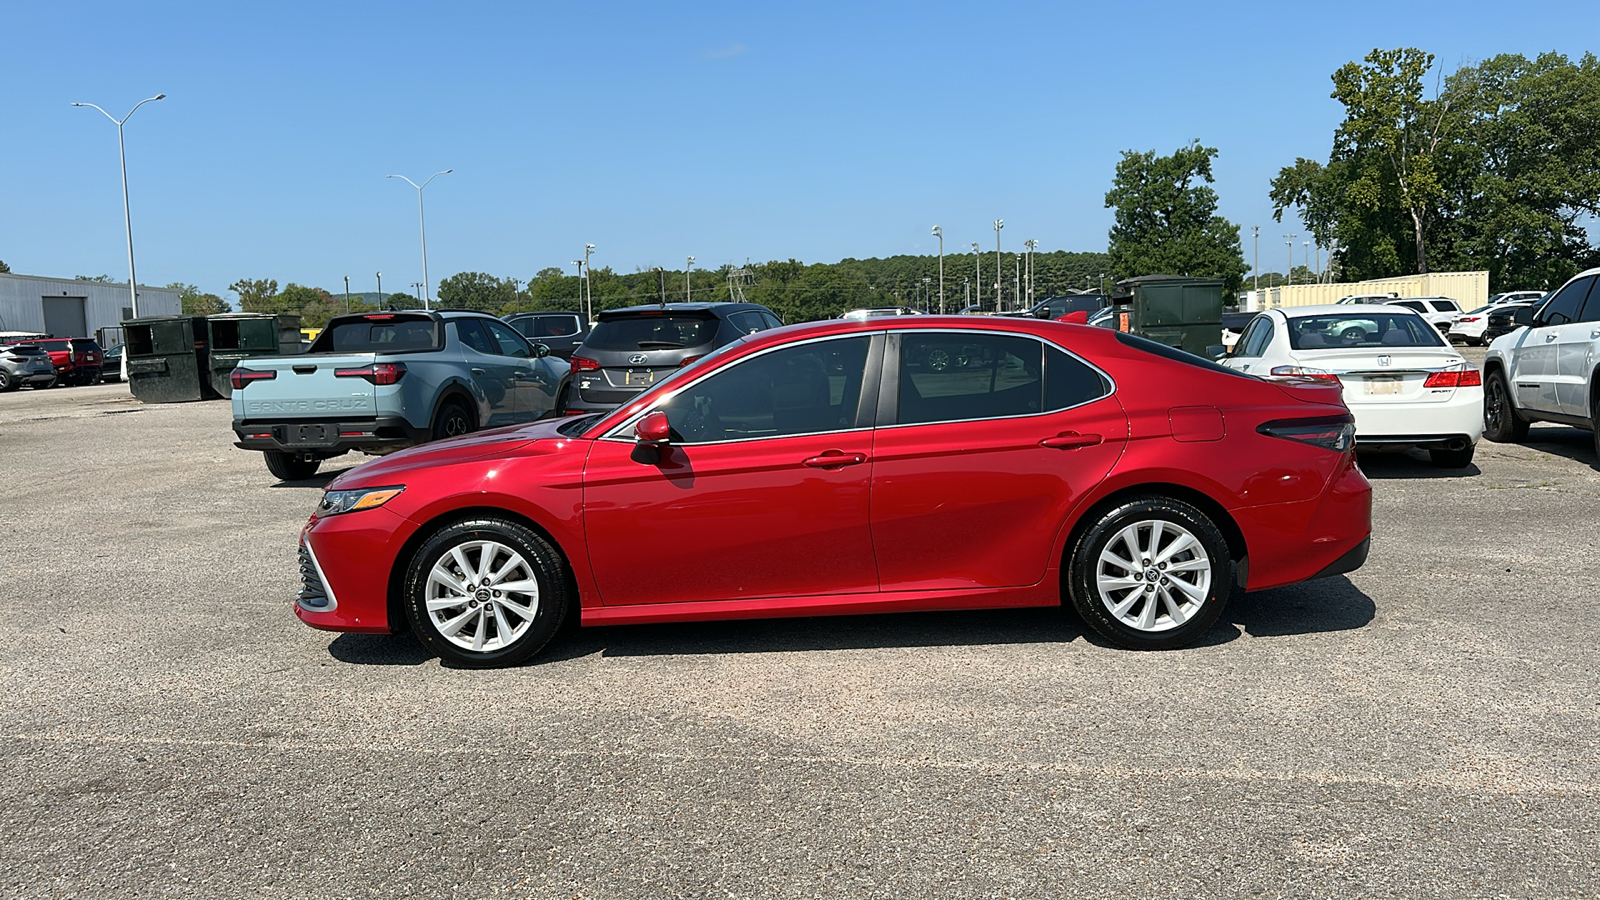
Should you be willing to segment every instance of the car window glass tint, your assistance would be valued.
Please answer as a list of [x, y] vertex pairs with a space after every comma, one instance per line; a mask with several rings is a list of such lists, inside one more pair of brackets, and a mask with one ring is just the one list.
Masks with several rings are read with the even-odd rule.
[[1399, 306], [1419, 312], [1426, 312], [1429, 310], [1419, 301], [1406, 301], [1393, 304]]
[[1593, 283], [1596, 276], [1590, 276], [1575, 280], [1564, 287], [1546, 303], [1536, 324], [1542, 326], [1552, 326], [1561, 325], [1576, 320]]
[[769, 313], [763, 312], [760, 315], [765, 323], [767, 328], [771, 329], [774, 328], [782, 327], [782, 322], [775, 316]]
[[604, 350], [627, 350], [678, 349], [710, 343], [714, 337], [719, 324], [719, 319], [702, 317], [646, 313], [638, 316], [603, 320], [597, 324], [585, 342], [586, 348]]
[[1258, 357], [1263, 354], [1270, 340], [1273, 328], [1272, 320], [1263, 316], [1255, 319], [1247, 327], [1245, 332], [1238, 341], [1239, 350], [1237, 355], [1245, 357]]
[[929, 332], [903, 334], [901, 343], [899, 385], [899, 424], [910, 424], [969, 420], [1041, 413], [1043, 344], [1030, 338], [1002, 335]]
[[1339, 313], [1292, 317], [1288, 322], [1290, 345], [1293, 350], [1311, 350], [1359, 347], [1437, 347], [1444, 343], [1437, 329], [1415, 314], [1397, 311], [1390, 313]]
[[1082, 361], [1056, 348], [1047, 345], [1045, 353], [1045, 409], [1053, 411], [1083, 404], [1105, 395], [1108, 391], [1108, 385], [1100, 374]]
[[480, 324], [488, 329], [497, 346], [496, 352], [503, 355], [521, 358], [528, 358], [532, 356], [531, 346], [524, 339], [510, 328], [499, 321], [485, 320], [480, 320]]
[[1600, 290], [1595, 289], [1594, 284], [1600, 283], [1600, 279], [1595, 279], [1592, 283], [1586, 299], [1575, 319], [1581, 322], [1591, 322], [1600, 321]]
[[738, 363], [676, 394], [660, 408], [667, 413], [674, 441], [689, 444], [808, 434], [846, 429], [854, 426], [870, 337], [861, 336], [802, 344], [770, 352]]
[[535, 337], [563, 337], [575, 335], [581, 330], [576, 316], [554, 315], [539, 317], [536, 321], [538, 326], [530, 336]]
[[475, 319], [458, 319], [455, 323], [461, 342], [475, 351], [485, 354], [495, 354], [497, 351], [487, 335], [483, 332], [480, 322]]
[[313, 344], [311, 352], [393, 352], [436, 349], [434, 320], [426, 317], [406, 318], [386, 316], [382, 318], [355, 318], [336, 323], [326, 328]]

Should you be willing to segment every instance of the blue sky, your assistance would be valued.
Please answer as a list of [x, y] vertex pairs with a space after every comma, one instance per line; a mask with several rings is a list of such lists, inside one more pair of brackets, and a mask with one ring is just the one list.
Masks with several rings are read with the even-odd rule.
[[1042, 250], [1104, 250], [1112, 215], [1102, 203], [1121, 149], [1170, 151], [1194, 138], [1220, 149], [1216, 172], [1222, 214], [1243, 227], [1245, 260], [1251, 261], [1250, 225], [1262, 225], [1261, 269], [1284, 269], [1283, 233], [1305, 229], [1270, 221], [1269, 178], [1300, 155], [1324, 160], [1342, 109], [1329, 96], [1331, 71], [1377, 47], [1420, 46], [1446, 71], [1503, 52], [1580, 54], [1594, 47], [1600, 15], [1593, 3], [926, 3], [87, 3], [8, 0], [0, 10], [0, 257], [21, 274], [127, 276], [115, 126], [71, 101], [95, 102], [119, 117], [141, 99], [166, 92], [127, 123], [128, 165], [140, 281], [187, 281], [219, 294], [241, 277], [370, 290], [379, 270], [387, 292], [422, 280], [414, 190], [385, 173], [422, 178], [453, 166], [427, 189], [428, 267], [433, 281], [467, 269], [526, 279], [545, 266], [565, 267], [594, 242], [594, 265], [623, 270], [784, 258], [815, 262], [935, 251], [930, 226], [944, 226], [947, 254], [994, 244], [993, 219], [1005, 218], [1004, 248], [1037, 238]]

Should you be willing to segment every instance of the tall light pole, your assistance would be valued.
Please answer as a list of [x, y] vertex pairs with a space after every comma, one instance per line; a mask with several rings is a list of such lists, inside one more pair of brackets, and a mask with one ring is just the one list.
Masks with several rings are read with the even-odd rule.
[[1014, 297], [1021, 299], [1021, 273], [1022, 255], [1018, 253], [1015, 257], [1014, 286]]
[[981, 310], [981, 289], [982, 285], [981, 268], [981, 257], [980, 246], [976, 241], [971, 244], [974, 255], [976, 277], [974, 283], [976, 286], [976, 302]]
[[1038, 241], [1031, 239], [1025, 242], [1025, 247], [1027, 255], [1026, 278], [1027, 289], [1026, 294], [1026, 301], [1030, 309], [1035, 305], [1033, 255]]
[[695, 257], [691, 255], [687, 257], [686, 273], [685, 277], [686, 291], [686, 303], [692, 301], [692, 284], [690, 278], [692, 267], [695, 261]]
[[379, 309], [383, 308], [384, 297], [381, 285], [381, 272], [376, 272], [378, 299], [377, 304]]
[[[577, 298], [577, 304], [580, 310], [586, 309], [584, 298], [584, 287], [585, 281], [584, 277], [585, 265], [583, 260], [574, 260], [570, 263], [576, 267], [578, 271]], [[586, 320], [592, 321], [592, 316], [585, 314]]]
[[996, 302], [996, 313], [1001, 312], [1003, 304], [1002, 300], [1003, 282], [1003, 276], [1001, 270], [1000, 232], [1004, 225], [1003, 219], [996, 219], [993, 226], [996, 236], [995, 290]]
[[922, 311], [926, 311], [931, 304], [931, 299], [930, 295], [931, 291], [930, 287], [932, 280], [929, 276], [922, 279], [923, 293], [923, 304]]
[[1294, 240], [1298, 235], [1293, 234], [1284, 235], [1288, 254], [1288, 267], [1286, 271], [1287, 280], [1286, 283], [1292, 285], [1292, 248]]
[[136, 104], [123, 119], [119, 120], [95, 104], [73, 102], [71, 106], [95, 108], [117, 125], [124, 203], [129, 272], [129, 287], [132, 314], [135, 318], [139, 317], [133, 243], [131, 233], [131, 217], [126, 169], [125, 147], [123, 133], [123, 125], [139, 108], [146, 103], [164, 99], [166, 95], [163, 93]]
[[423, 283], [415, 282], [410, 284], [416, 292], [419, 297], [422, 292]]
[[342, 277], [344, 278], [344, 286], [345, 302], [344, 311], [347, 315], [350, 310], [349, 283], [349, 276], [347, 275]]
[[582, 285], [588, 321], [593, 321], [594, 317], [592, 301], [592, 269], [589, 262], [590, 256], [597, 246], [591, 243], [586, 243], [584, 252], [583, 281]]
[[1308, 240], [1302, 242], [1304, 261], [1305, 266], [1308, 270], [1308, 281], [1311, 273], [1310, 270], [1310, 246], [1311, 242]]
[[945, 298], [943, 254], [943, 234], [941, 226], [937, 225], [932, 227], [932, 234], [938, 238], [939, 252], [939, 282], [940, 314], [946, 313]]
[[1254, 290], [1259, 290], [1259, 240], [1260, 226], [1253, 226], [1254, 252], [1253, 274], [1254, 282]]
[[964, 309], [972, 305], [971, 284], [970, 280], [963, 276], [963, 283], [965, 300]]
[[425, 226], [422, 191], [432, 180], [440, 175], [452, 173], [453, 169], [446, 169], [431, 176], [420, 186], [403, 175], [387, 175], [386, 178], [399, 178], [405, 181], [416, 189], [418, 194], [419, 216], [419, 232], [421, 239], [421, 244], [423, 271], [424, 278], [422, 296], [424, 304], [424, 309], [429, 309], [429, 282], [426, 251]]

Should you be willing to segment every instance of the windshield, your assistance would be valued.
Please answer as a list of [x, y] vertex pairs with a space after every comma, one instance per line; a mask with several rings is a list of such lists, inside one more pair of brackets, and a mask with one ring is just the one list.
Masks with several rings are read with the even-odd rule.
[[1408, 312], [1398, 311], [1394, 313], [1361, 313], [1316, 315], [1288, 318], [1288, 324], [1291, 346], [1294, 350], [1399, 347], [1437, 347], [1443, 345], [1443, 340], [1435, 328], [1419, 316]]
[[715, 335], [719, 319], [678, 315], [645, 314], [644, 315], [601, 320], [582, 344], [587, 349], [615, 350], [676, 349], [697, 346], [710, 343]]
[[71, 345], [68, 340], [63, 339], [59, 340], [38, 341], [35, 345], [47, 351], [57, 352], [70, 351]]

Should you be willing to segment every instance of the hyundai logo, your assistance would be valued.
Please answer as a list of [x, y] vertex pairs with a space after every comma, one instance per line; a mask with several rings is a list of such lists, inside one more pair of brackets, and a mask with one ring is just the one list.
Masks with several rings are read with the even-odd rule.
[[645, 354], [636, 354], [629, 357], [628, 362], [631, 364], [638, 365], [643, 364], [648, 360]]

